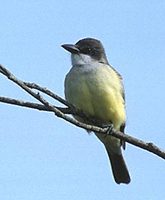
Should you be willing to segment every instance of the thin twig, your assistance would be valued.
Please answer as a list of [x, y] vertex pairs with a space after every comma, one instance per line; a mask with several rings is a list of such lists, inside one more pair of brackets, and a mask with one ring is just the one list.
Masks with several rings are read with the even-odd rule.
[[35, 89], [44, 93], [56, 100], [69, 107], [72, 107], [72, 105], [71, 105], [65, 100], [59, 96], [55, 94], [50, 90], [45, 87], [42, 87], [35, 83], [23, 82], [25, 85], [32, 89]]
[[[36, 103], [24, 101], [23, 100], [15, 99], [7, 97], [1, 97], [0, 95], [0, 102], [1, 102], [14, 105], [25, 107], [33, 109], [36, 109], [40, 111], [43, 111], [54, 112], [48, 108], [44, 105]], [[54, 106], [54, 107], [58, 109], [65, 114], [73, 114], [71, 109], [67, 107], [66, 108]]]

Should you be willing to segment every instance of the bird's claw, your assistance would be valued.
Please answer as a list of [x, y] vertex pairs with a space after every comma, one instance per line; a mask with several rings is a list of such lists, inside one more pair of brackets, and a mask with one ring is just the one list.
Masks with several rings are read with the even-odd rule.
[[106, 126], [107, 130], [106, 133], [107, 131], [107, 135], [112, 135], [112, 133], [114, 129], [114, 128], [113, 124], [109, 124], [111, 125]]

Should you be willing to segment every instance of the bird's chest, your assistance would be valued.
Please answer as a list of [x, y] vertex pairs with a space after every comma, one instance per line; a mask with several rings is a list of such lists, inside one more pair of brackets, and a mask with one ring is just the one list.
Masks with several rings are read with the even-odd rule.
[[110, 114], [111, 112], [115, 112], [113, 109], [113, 104], [116, 103], [115, 100], [115, 93], [113, 85], [113, 81], [111, 78], [111, 74], [104, 73], [104, 71], [100, 72], [99, 68], [95, 68], [87, 71], [82, 69], [80, 70], [74, 70], [70, 71], [66, 78], [65, 83], [65, 95], [67, 100], [76, 107], [81, 110], [85, 113], [90, 116], [94, 116], [98, 118], [107, 118], [106, 113]]
[[96, 76], [96, 72], [94, 71], [87, 71], [79, 70], [81, 71], [75, 70], [68, 74], [65, 80], [65, 94], [66, 98], [70, 103], [74, 105], [78, 108], [85, 111], [89, 109], [89, 107], [92, 108], [91, 105], [92, 104], [94, 100], [94, 96], [93, 91], [96, 90], [97, 85], [97, 81], [95, 80]]

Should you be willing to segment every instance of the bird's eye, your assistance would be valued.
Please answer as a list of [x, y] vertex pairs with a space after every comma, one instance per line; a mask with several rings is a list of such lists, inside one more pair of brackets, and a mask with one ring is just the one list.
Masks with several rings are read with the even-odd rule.
[[91, 48], [87, 47], [85, 48], [84, 48], [80, 51], [85, 54], [91, 54], [89, 53], [93, 50]]

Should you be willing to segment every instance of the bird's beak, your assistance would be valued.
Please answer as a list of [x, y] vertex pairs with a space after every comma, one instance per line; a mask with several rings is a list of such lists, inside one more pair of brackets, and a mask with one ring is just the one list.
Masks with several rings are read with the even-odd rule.
[[71, 53], [75, 54], [79, 53], [79, 50], [77, 46], [76, 45], [68, 44], [65, 44], [61, 45], [63, 48]]

